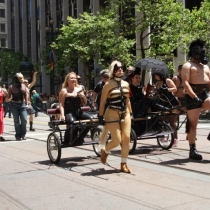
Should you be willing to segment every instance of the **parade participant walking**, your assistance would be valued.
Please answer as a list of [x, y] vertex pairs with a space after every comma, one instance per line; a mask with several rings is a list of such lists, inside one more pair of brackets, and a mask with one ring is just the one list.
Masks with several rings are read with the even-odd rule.
[[20, 73], [16, 73], [15, 77], [14, 75], [14, 80], [13, 84], [9, 86], [8, 93], [8, 97], [11, 98], [12, 96], [11, 105], [11, 111], [13, 116], [15, 129], [15, 136], [17, 141], [23, 140], [25, 140], [27, 119], [27, 113], [26, 109], [28, 108], [28, 100], [29, 96], [28, 94], [27, 87], [23, 83], [24, 79], [22, 74]]
[[186, 131], [190, 147], [189, 158], [195, 160], [202, 160], [202, 156], [197, 152], [195, 143], [196, 137], [196, 131], [199, 117], [201, 109], [210, 110], [210, 97], [208, 97], [208, 91], [210, 88], [210, 70], [208, 66], [208, 62], [207, 58], [205, 54], [205, 48], [204, 50], [205, 41], [198, 39], [190, 43], [188, 55], [190, 60], [183, 65], [181, 74], [185, 90], [185, 99], [187, 106], [186, 105], [187, 112], [187, 116]]
[[[99, 124], [104, 125], [102, 133], [100, 137], [101, 145], [102, 146], [101, 153], [101, 162], [105, 165], [107, 157], [111, 150], [121, 144], [121, 171], [125, 173], [130, 173], [130, 170], [127, 165], [127, 160], [129, 151], [129, 147], [131, 126], [131, 118], [132, 114], [131, 106], [129, 98], [129, 84], [125, 81], [123, 79], [124, 72], [123, 71], [121, 62], [117, 61], [113, 61], [110, 66], [109, 69], [110, 80], [105, 84], [103, 88], [100, 102], [99, 117]], [[111, 141], [106, 145], [107, 134], [109, 130], [111, 137]], [[107, 102], [108, 106], [105, 111], [105, 105]], [[105, 120], [105, 126], [104, 123], [104, 118]]]
[[28, 80], [25, 79], [24, 82], [25, 86], [26, 85], [29, 97], [28, 99], [29, 103], [29, 109], [28, 107], [27, 111], [29, 115], [30, 130], [29, 128], [30, 131], [35, 131], [35, 129], [33, 127], [33, 115], [35, 112], [35, 111], [32, 106], [31, 103], [30, 94], [30, 90], [34, 85], [36, 82], [36, 76], [38, 72], [34, 72], [33, 77], [33, 79], [31, 83], [29, 85]]
[[105, 69], [101, 71], [100, 74], [102, 76], [102, 80], [98, 82], [95, 88], [94, 88], [92, 100], [92, 107], [97, 108], [95, 109], [99, 110], [101, 97], [101, 94], [103, 87], [108, 80], [109, 82], [109, 70], [107, 69]]
[[5, 141], [4, 137], [3, 139], [4, 125], [4, 108], [3, 104], [4, 102], [4, 98], [8, 98], [8, 93], [6, 89], [1, 87], [0, 88], [0, 141]]

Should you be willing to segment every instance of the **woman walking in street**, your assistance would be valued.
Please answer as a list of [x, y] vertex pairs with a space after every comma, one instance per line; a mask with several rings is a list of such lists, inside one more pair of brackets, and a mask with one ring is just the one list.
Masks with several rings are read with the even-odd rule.
[[[123, 80], [124, 71], [121, 62], [117, 61], [113, 61], [109, 68], [109, 73], [110, 79], [104, 86], [102, 92], [100, 104], [99, 115], [99, 124], [104, 126], [102, 133], [100, 137], [102, 147], [101, 152], [101, 162], [105, 165], [108, 154], [110, 153], [110, 151], [121, 144], [121, 171], [125, 173], [130, 173], [130, 170], [127, 165], [127, 160], [129, 151], [129, 147], [131, 126], [131, 120], [132, 112], [129, 97], [129, 84]], [[111, 135], [111, 140], [106, 146], [106, 141], [108, 132], [109, 131]], [[105, 111], [105, 105], [107, 102], [108, 106]], [[103, 117], [105, 120], [105, 126], [104, 122]]]

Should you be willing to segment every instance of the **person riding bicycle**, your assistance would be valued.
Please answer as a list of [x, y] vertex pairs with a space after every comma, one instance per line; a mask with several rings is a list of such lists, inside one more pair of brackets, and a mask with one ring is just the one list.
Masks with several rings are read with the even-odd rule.
[[[71, 72], [65, 77], [64, 83], [62, 84], [62, 88], [59, 94], [59, 106], [61, 118], [61, 120], [67, 122], [69, 126], [73, 124], [75, 120], [83, 120], [88, 119], [92, 120], [94, 118], [90, 115], [82, 111], [81, 107], [86, 105], [87, 101], [86, 96], [85, 98], [84, 92], [81, 88], [77, 83], [77, 79], [76, 74], [77, 73]], [[71, 139], [70, 132], [70, 127], [66, 130], [64, 140], [65, 138], [65, 144], [68, 144], [70, 140], [74, 140], [77, 136], [78, 130], [78, 128], [73, 130], [73, 135], [74, 139]], [[83, 142], [84, 138], [88, 132], [90, 128], [86, 128], [77, 140], [71, 144], [77, 145], [81, 145]]]

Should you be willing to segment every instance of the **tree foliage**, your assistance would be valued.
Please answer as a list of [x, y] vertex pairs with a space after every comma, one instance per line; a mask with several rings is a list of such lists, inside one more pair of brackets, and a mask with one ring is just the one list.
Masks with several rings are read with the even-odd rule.
[[61, 28], [61, 32], [52, 46], [55, 49], [57, 58], [58, 58], [57, 63], [60, 65], [64, 65], [68, 66], [71, 65], [71, 62], [78, 58], [83, 65], [83, 71], [86, 78], [86, 85], [89, 78], [87, 76], [88, 62], [95, 59], [97, 63], [98, 63], [107, 68], [108, 64], [110, 64], [110, 60], [119, 60], [124, 63], [128, 65], [133, 63], [135, 59], [130, 50], [134, 46], [135, 40], [127, 39], [121, 35], [119, 31], [117, 17], [115, 13], [110, 11], [105, 14], [97, 13], [97, 15], [93, 15], [92, 13], [83, 13], [80, 18], [76, 19], [69, 17], [68, 18], [69, 25], [65, 25]]
[[210, 2], [209, 0], [205, 0], [201, 3], [201, 7], [199, 8], [195, 7], [192, 11], [186, 10], [186, 12], [184, 16], [188, 18], [185, 18], [185, 27], [183, 31], [183, 33], [179, 41], [181, 49], [184, 51], [182, 52], [186, 52], [188, 51], [188, 47], [191, 41], [199, 38], [206, 41], [206, 45], [209, 50], [210, 46], [210, 42], [209, 38], [210, 34], [210, 12], [209, 14], [210, 8]]
[[15, 75], [13, 74], [19, 71], [19, 66], [20, 64], [23, 60], [23, 54], [19, 52], [15, 52], [14, 50], [6, 48], [0, 48], [0, 59], [1, 57], [0, 66], [0, 73], [2, 78], [6, 78]]
[[[141, 57], [143, 58], [147, 56], [155, 57], [161, 55], [171, 56], [174, 49], [178, 47], [179, 38], [183, 33], [183, 29], [185, 22], [183, 16], [185, 13], [185, 9], [181, 3], [173, 0], [140, 0], [136, 7], [137, 10], [140, 14], [136, 21], [136, 30], [139, 34], [138, 38], [140, 43], [139, 49], [141, 53]], [[149, 41], [148, 43], [147, 38]]]

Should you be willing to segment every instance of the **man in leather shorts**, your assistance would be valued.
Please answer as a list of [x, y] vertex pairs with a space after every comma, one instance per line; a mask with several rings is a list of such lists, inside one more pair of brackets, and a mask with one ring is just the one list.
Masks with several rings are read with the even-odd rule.
[[186, 125], [186, 131], [190, 147], [189, 158], [195, 160], [202, 160], [202, 156], [197, 152], [195, 143], [196, 137], [196, 133], [197, 125], [201, 109], [210, 110], [210, 96], [208, 99], [208, 90], [210, 86], [210, 70], [207, 65], [208, 61], [204, 49], [205, 41], [198, 39], [190, 43], [188, 56], [190, 57], [190, 60], [183, 65], [181, 73], [183, 84], [186, 92], [185, 95], [185, 99], [187, 106], [186, 105], [188, 119]]

